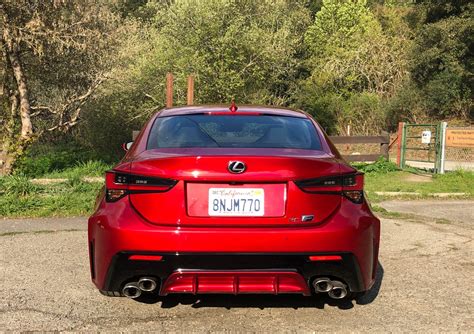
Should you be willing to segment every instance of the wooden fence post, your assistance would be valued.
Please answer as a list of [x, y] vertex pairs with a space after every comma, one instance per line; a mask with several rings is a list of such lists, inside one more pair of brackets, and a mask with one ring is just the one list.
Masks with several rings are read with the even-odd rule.
[[169, 108], [173, 106], [173, 74], [171, 73], [167, 73], [166, 78], [166, 107]]
[[380, 153], [388, 162], [389, 158], [389, 152], [390, 136], [388, 132], [384, 131], [381, 134], [381, 135], [386, 137], [386, 141], [381, 143], [380, 148]]
[[399, 122], [398, 126], [397, 137], [397, 164], [400, 168], [401, 166], [401, 156], [402, 140], [403, 132], [404, 122]]
[[187, 84], [188, 82], [187, 95], [187, 105], [193, 105], [194, 103], [194, 79], [193, 75], [190, 75], [189, 74]]

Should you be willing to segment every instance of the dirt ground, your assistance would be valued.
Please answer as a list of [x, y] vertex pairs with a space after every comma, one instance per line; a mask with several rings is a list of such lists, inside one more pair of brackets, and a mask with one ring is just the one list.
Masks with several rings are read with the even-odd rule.
[[[382, 239], [377, 283], [367, 296], [353, 302], [336, 302], [323, 297], [313, 298], [298, 296], [175, 296], [148, 303], [121, 298], [111, 298], [100, 295], [90, 282], [87, 253], [86, 218], [58, 219], [0, 220], [0, 331], [96, 331], [101, 330], [116, 331], [251, 331], [280, 332], [297, 331], [308, 332], [319, 331], [340, 332], [393, 331], [397, 332], [474, 331], [474, 291], [472, 287], [474, 274], [474, 223], [473, 219], [474, 201], [452, 204], [442, 201], [417, 202], [415, 206], [416, 216], [402, 219], [382, 219]], [[392, 201], [380, 204], [389, 210], [410, 212], [405, 202]], [[461, 211], [468, 212], [460, 215], [450, 214]], [[436, 220], [442, 213], [445, 220]]]

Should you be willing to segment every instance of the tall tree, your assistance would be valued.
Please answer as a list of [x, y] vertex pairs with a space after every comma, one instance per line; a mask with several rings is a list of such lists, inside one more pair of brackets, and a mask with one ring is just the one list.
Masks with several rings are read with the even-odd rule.
[[2, 55], [3, 90], [1, 115], [7, 125], [0, 135], [3, 139], [0, 156], [1, 171], [5, 174], [10, 172], [15, 160], [23, 154], [26, 148], [39, 138], [44, 131], [67, 131], [77, 123], [83, 105], [103, 80], [104, 60], [104, 51], [109, 41], [108, 36], [116, 20], [109, 7], [101, 2], [90, 0], [78, 1], [68, 0], [3, 0], [0, 6], [0, 19]]
[[418, 8], [422, 15], [421, 25], [417, 32], [415, 43], [412, 53], [411, 74], [415, 88], [416, 87], [423, 98], [420, 103], [429, 115], [436, 118], [465, 117], [474, 118], [473, 108], [474, 82], [474, 4], [467, 0], [444, 1], [426, 0], [419, 3]]
[[305, 41], [309, 51], [308, 65], [311, 71], [310, 77], [302, 83], [302, 89], [300, 93], [300, 105], [314, 114], [330, 131], [345, 132], [346, 127], [352, 123], [354, 132], [364, 133], [377, 132], [385, 125], [384, 114], [381, 108], [382, 101], [392, 96], [407, 75], [406, 49], [408, 40], [385, 32], [383, 26], [365, 0], [346, 1], [334, 0], [324, 0], [321, 10], [316, 14], [314, 22], [308, 29], [305, 35]]

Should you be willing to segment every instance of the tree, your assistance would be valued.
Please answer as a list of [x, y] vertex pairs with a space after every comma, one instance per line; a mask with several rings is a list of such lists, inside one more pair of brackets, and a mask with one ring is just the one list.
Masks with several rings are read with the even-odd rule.
[[423, 1], [418, 5], [423, 14], [422, 19], [422, 24], [418, 30], [412, 52], [411, 77], [415, 86], [423, 98], [419, 102], [428, 114], [439, 119], [453, 117], [472, 118], [474, 78], [473, 74], [474, 66], [473, 56], [474, 52], [474, 4], [466, 0], [461, 1]]
[[86, 0], [79, 2], [68, 0], [43, 1], [39, 0], [3, 0], [0, 9], [1, 45], [3, 53], [1, 62], [3, 75], [2, 118], [6, 124], [4, 131], [0, 134], [3, 138], [0, 157], [2, 174], [9, 173], [15, 161], [24, 153], [27, 148], [45, 132], [59, 131], [66, 132], [76, 125], [80, 117], [81, 109], [104, 79], [103, 74], [105, 69], [104, 52], [109, 42], [108, 36], [116, 20], [109, 7], [100, 4], [92, 0]]
[[[386, 26], [383, 26], [364, 0], [350, 1], [325, 0], [321, 9], [316, 15], [314, 22], [308, 29], [304, 38], [310, 53], [308, 64], [312, 73], [302, 86], [299, 100], [301, 105], [318, 116], [325, 107], [324, 115], [328, 115], [328, 108], [332, 114], [330, 122], [325, 119], [319, 119], [331, 131], [344, 132], [347, 125], [352, 122], [354, 131], [359, 133], [378, 132], [385, 126], [383, 114], [381, 110], [383, 101], [392, 96], [402, 83], [407, 74], [407, 62], [406, 51], [409, 40], [404, 36], [391, 34], [391, 16], [384, 12]], [[360, 122], [361, 116], [366, 122]]]
[[[84, 114], [85, 122], [83, 139], [98, 147], [102, 145], [103, 139], [96, 126], [99, 117], [113, 126], [126, 127], [123, 132], [128, 136], [130, 127], [137, 127], [156, 110], [164, 106], [164, 88], [166, 72], [173, 72], [175, 76], [175, 104], [186, 104], [186, 77], [193, 73], [195, 77], [195, 103], [229, 103], [233, 97], [239, 103], [251, 103], [288, 105], [300, 66], [297, 56], [302, 46], [302, 37], [310, 20], [309, 10], [305, 8], [304, 1], [224, 1], [176, 1], [165, 4], [161, 1], [149, 1], [144, 8], [135, 8], [133, 13], [146, 13], [147, 20], [137, 19], [138, 28], [130, 31], [119, 54], [123, 55], [120, 65], [111, 74], [112, 79], [101, 88], [101, 96], [89, 106], [88, 111]], [[114, 134], [114, 142], [128, 140], [121, 133]], [[150, 20], [152, 9], [155, 13]]]

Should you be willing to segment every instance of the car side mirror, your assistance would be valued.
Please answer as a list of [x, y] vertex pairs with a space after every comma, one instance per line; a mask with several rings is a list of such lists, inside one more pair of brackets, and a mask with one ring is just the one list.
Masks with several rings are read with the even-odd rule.
[[133, 144], [133, 142], [126, 142], [128, 143], [123, 143], [122, 145], [122, 149], [127, 152], [131, 147]]

